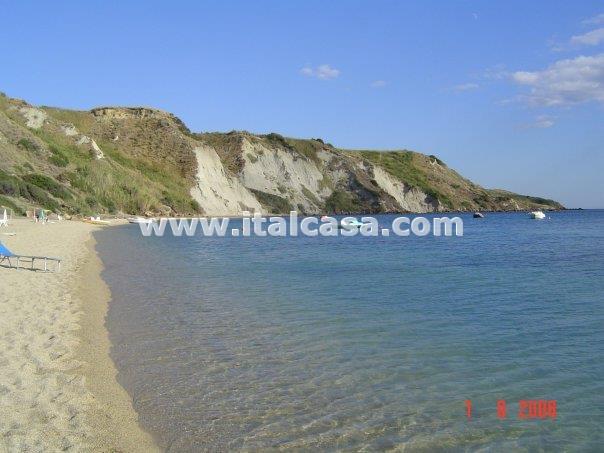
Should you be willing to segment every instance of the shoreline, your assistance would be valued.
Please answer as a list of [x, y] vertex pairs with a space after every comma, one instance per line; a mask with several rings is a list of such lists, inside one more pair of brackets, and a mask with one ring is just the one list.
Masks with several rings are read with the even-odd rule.
[[15, 254], [58, 257], [63, 259], [61, 271], [48, 273], [11, 269], [0, 265], [0, 401], [0, 451], [57, 451], [73, 449], [79, 451], [159, 451], [151, 436], [141, 428], [130, 397], [116, 379], [117, 371], [109, 354], [111, 346], [105, 322], [111, 292], [101, 277], [103, 265], [94, 247], [95, 240], [92, 234], [100, 227], [76, 221], [65, 221], [41, 225], [26, 219], [16, 219], [0, 230], [0, 241]]
[[146, 452], [159, 451], [150, 434], [144, 431], [138, 422], [138, 415], [134, 409], [131, 398], [124, 388], [117, 381], [117, 370], [110, 356], [111, 345], [105, 321], [111, 296], [110, 289], [102, 278], [103, 264], [96, 250], [96, 240], [92, 233], [86, 242], [87, 258], [80, 270], [77, 290], [78, 298], [82, 305], [83, 311], [80, 321], [80, 329], [79, 333], [80, 344], [76, 354], [82, 365], [81, 371], [86, 381], [87, 387], [96, 400], [90, 407], [87, 415], [95, 436], [91, 446], [96, 451], [111, 451]]

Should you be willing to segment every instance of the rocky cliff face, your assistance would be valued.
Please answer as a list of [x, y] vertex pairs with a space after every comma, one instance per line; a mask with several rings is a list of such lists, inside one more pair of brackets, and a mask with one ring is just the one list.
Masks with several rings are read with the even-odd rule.
[[[438, 199], [397, 179], [382, 168], [365, 160], [358, 154], [339, 151], [316, 140], [304, 142], [306, 149], [299, 149], [300, 141], [291, 141], [280, 136], [262, 137], [240, 132], [227, 134], [237, 145], [220, 153], [230, 153], [230, 159], [237, 162], [237, 168], [229, 170], [219, 159], [219, 151], [223, 145], [216, 133], [209, 137], [199, 134], [198, 139], [205, 145], [196, 150], [198, 173], [192, 195], [206, 211], [215, 214], [236, 214], [244, 210], [258, 210], [276, 212], [295, 210], [306, 213], [339, 212], [393, 212], [406, 211], [425, 212], [444, 209]], [[214, 198], [214, 203], [208, 203], [208, 194]]]
[[563, 207], [550, 200], [485, 189], [463, 178], [436, 157], [408, 151], [386, 152], [340, 150], [318, 139], [304, 140], [286, 138], [277, 134], [257, 135], [244, 132], [194, 134], [175, 116], [155, 109], [102, 107], [86, 112], [32, 106], [24, 102], [2, 96], [0, 102], [0, 204], [19, 211], [31, 206], [42, 206], [60, 212], [84, 214], [102, 212], [144, 213], [158, 215], [182, 215], [200, 213], [211, 215], [239, 215], [242, 211], [282, 213], [294, 210], [305, 213], [392, 212], [425, 212], [455, 210], [491, 210], [558, 209]]

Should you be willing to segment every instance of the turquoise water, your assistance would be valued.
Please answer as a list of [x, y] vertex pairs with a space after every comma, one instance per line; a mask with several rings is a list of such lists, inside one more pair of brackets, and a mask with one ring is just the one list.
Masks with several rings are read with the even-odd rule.
[[[110, 229], [97, 233], [98, 249], [107, 268], [103, 275], [113, 291], [107, 322], [121, 382], [133, 398], [142, 423], [167, 451], [217, 451], [286, 448], [367, 451], [404, 448], [408, 451], [542, 450], [601, 451], [604, 437], [604, 211], [571, 211], [550, 214], [550, 220], [532, 221], [524, 213], [488, 214], [484, 220], [463, 216], [465, 237], [311, 238], [142, 238], [136, 225]], [[557, 400], [557, 419], [518, 420], [518, 401], [529, 399]], [[507, 400], [507, 419], [498, 419], [496, 405], [499, 399]], [[465, 400], [472, 400], [472, 420], [466, 418]], [[380, 216], [380, 224], [388, 224], [392, 216]]]

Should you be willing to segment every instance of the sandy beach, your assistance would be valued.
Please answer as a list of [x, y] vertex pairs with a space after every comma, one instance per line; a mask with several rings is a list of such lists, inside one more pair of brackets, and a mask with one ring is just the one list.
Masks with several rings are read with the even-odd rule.
[[[61, 271], [56, 273], [37, 272], [0, 267], [0, 451], [155, 451], [156, 447], [151, 437], [140, 428], [129, 396], [116, 381], [117, 372], [109, 356], [110, 344], [104, 323], [110, 292], [100, 276], [102, 265], [94, 250], [94, 240], [91, 234], [98, 227], [80, 222], [66, 221], [43, 225], [24, 219], [11, 221], [9, 227], [0, 229], [0, 241], [15, 254], [60, 257], [63, 261]], [[11, 237], [5, 233], [17, 233]]]

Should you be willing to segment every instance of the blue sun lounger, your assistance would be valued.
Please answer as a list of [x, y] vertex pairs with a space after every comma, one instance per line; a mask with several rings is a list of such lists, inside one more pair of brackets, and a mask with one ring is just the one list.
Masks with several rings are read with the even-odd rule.
[[43, 271], [48, 272], [48, 262], [50, 261], [56, 263], [55, 270], [60, 271], [61, 263], [61, 259], [55, 258], [35, 256], [29, 256], [17, 255], [13, 253], [8, 249], [0, 242], [0, 263], [1, 265], [4, 261], [8, 261], [9, 267], [13, 267], [11, 259], [16, 260], [16, 269], [19, 269], [22, 260], [28, 260], [32, 270], [35, 269], [35, 264], [36, 260], [43, 261], [44, 265]]

